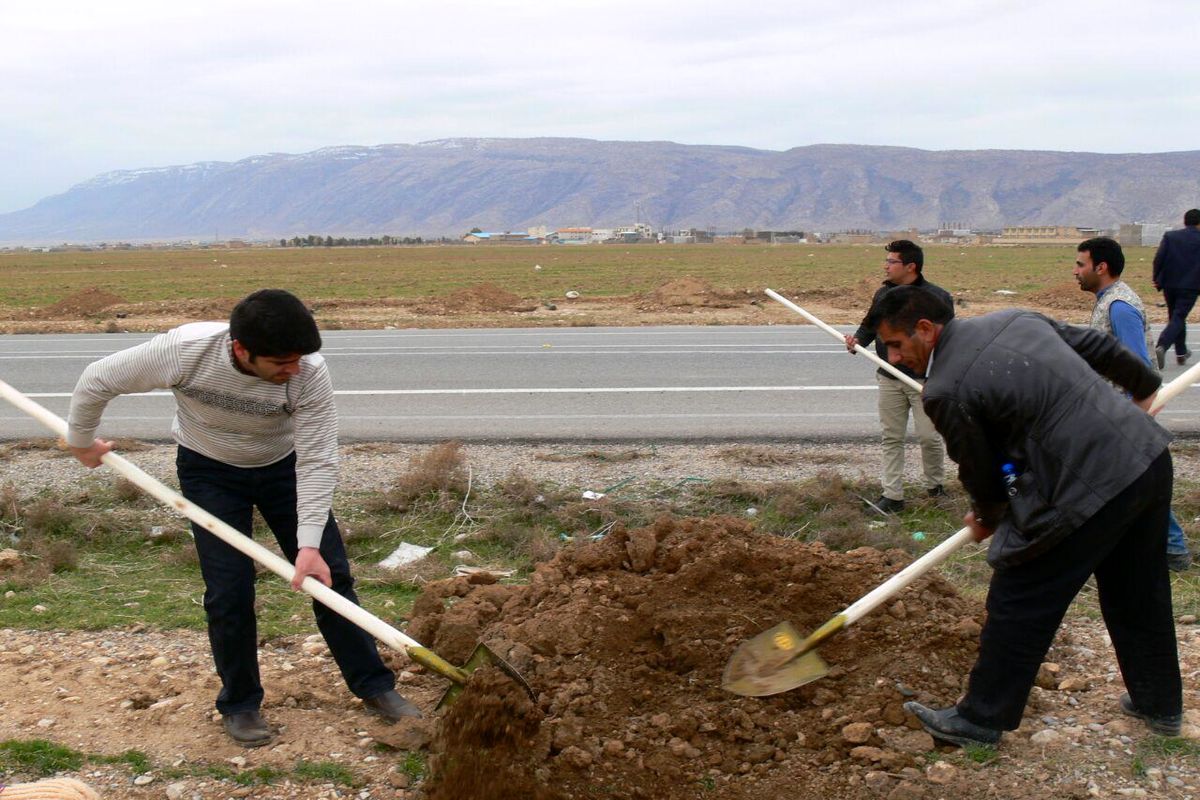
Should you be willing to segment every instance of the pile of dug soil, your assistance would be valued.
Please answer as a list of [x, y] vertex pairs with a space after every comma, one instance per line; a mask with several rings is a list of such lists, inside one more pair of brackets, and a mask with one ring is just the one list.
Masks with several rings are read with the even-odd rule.
[[1089, 292], [1082, 291], [1078, 283], [1072, 280], [1029, 293], [1015, 298], [1020, 306], [1046, 309], [1051, 313], [1055, 311], [1067, 311], [1090, 312], [1095, 303], [1095, 296]]
[[491, 283], [484, 283], [457, 290], [444, 297], [436, 298], [430, 302], [437, 313], [487, 312], [527, 312], [537, 309], [537, 304], [525, 300], [513, 293]]
[[644, 296], [637, 306], [642, 310], [687, 307], [722, 308], [733, 308], [746, 303], [748, 298], [729, 291], [720, 291], [704, 280], [689, 276], [685, 276], [670, 281], [661, 285]]
[[115, 305], [126, 303], [124, 298], [98, 287], [90, 287], [74, 293], [38, 311], [37, 317], [45, 319], [61, 319], [68, 318], [89, 317], [99, 313]]
[[859, 797], [867, 773], [885, 782], [906, 769], [917, 777], [933, 741], [901, 706], [911, 696], [940, 706], [956, 699], [976, 652], [981, 611], [938, 576], [923, 578], [890, 605], [830, 640], [820, 651], [833, 668], [826, 678], [768, 699], [738, 697], [719, 688], [724, 666], [738, 643], [787, 618], [802, 632], [809, 632], [910, 561], [906, 553], [863, 548], [847, 553], [758, 533], [736, 518], [664, 519], [650, 527], [629, 531], [617, 528], [601, 541], [572, 545], [538, 568], [527, 586], [479, 585], [464, 577], [429, 584], [415, 605], [409, 632], [452, 661], [464, 661], [475, 641], [485, 640], [528, 679], [538, 700], [522, 703], [519, 690], [494, 700], [495, 682], [471, 683], [459, 702], [467, 710], [441, 719], [427, 792], [432, 800], [455, 797], [630, 798], [760, 797]]

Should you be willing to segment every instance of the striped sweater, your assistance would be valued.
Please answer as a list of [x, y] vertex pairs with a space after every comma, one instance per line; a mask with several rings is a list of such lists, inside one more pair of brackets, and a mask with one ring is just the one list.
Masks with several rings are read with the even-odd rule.
[[318, 353], [303, 356], [299, 373], [281, 386], [241, 372], [234, 365], [227, 323], [203, 322], [183, 325], [134, 347], [112, 354], [86, 367], [73, 392], [68, 419], [68, 444], [75, 447], [90, 447], [107, 403], [118, 395], [170, 388], [178, 403], [171, 430], [177, 443], [213, 459], [238, 467], [266, 467], [296, 451], [298, 546], [318, 547], [330, 511], [337, 472], [337, 423], [332, 384], [325, 361]]

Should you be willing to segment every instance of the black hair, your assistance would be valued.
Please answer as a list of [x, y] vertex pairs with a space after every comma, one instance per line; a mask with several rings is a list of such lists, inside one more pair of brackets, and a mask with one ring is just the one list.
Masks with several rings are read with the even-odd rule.
[[880, 324], [885, 322], [891, 327], [903, 330], [908, 335], [913, 335], [918, 320], [925, 319], [937, 324], [945, 324], [953, 317], [953, 309], [935, 294], [921, 287], [910, 285], [894, 287], [884, 293], [868, 314], [867, 324], [873, 329], [877, 330]]
[[887, 252], [898, 254], [901, 258], [904, 264], [912, 263], [915, 264], [917, 274], [921, 274], [923, 267], [923, 251], [920, 246], [909, 240], [902, 239], [900, 240], [895, 240], [884, 246]]
[[313, 315], [296, 296], [286, 291], [277, 289], [262, 289], [243, 298], [232, 311], [229, 331], [231, 339], [238, 341], [250, 354], [252, 359], [257, 356], [275, 357], [316, 353], [322, 346], [321, 338]]
[[1086, 252], [1090, 254], [1093, 266], [1103, 262], [1107, 264], [1109, 274], [1115, 278], [1122, 274], [1125, 263], [1125, 258], [1120, 244], [1110, 237], [1095, 237], [1087, 240], [1078, 245], [1077, 251], [1081, 253]]
[[1193, 226], [1200, 225], [1200, 209], [1189, 209], [1184, 216], [1184, 226]]

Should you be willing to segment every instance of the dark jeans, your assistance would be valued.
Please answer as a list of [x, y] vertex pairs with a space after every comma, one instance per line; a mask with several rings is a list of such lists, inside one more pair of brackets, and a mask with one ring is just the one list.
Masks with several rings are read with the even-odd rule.
[[1152, 716], [1181, 714], [1182, 691], [1165, 548], [1173, 475], [1170, 453], [1165, 451], [1138, 479], [1054, 548], [1029, 562], [994, 572], [987, 599], [987, 620], [981, 635], [980, 650], [965, 697], [958, 703], [959, 713], [970, 722], [995, 729], [1016, 730], [1039, 668], [1072, 599], [1094, 573], [1102, 612], [1124, 681], [1136, 708]]
[[1193, 289], [1164, 289], [1163, 292], [1169, 315], [1168, 323], [1158, 338], [1157, 346], [1166, 349], [1173, 346], [1177, 355], [1181, 356], [1188, 352], [1186, 344], [1186, 320], [1197, 300], [1198, 292]]
[[[210, 532], [193, 523], [195, 543], [206, 588], [204, 602], [213, 657], [222, 687], [215, 704], [224, 715], [259, 709], [263, 696], [257, 659], [257, 634], [255, 612], [254, 562]], [[217, 461], [180, 446], [177, 455], [177, 470], [183, 496], [246, 535], [251, 535], [253, 507], [258, 508], [287, 559], [294, 564], [298, 549], [296, 534], [297, 529], [295, 454], [266, 467], [240, 468]], [[377, 695], [394, 688], [394, 676], [380, 658], [373, 638], [345, 618], [314, 601], [313, 608], [317, 624], [350, 690], [361, 699]], [[357, 603], [348, 561], [338, 528], [331, 512], [325, 528], [319, 551], [331, 570], [334, 591]]]

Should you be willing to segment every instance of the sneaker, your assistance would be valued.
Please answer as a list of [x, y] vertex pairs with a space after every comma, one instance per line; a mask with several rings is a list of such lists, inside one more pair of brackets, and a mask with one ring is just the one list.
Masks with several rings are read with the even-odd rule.
[[961, 717], [954, 706], [940, 710], [934, 710], [914, 701], [910, 701], [903, 704], [904, 709], [915, 715], [927, 732], [936, 739], [963, 747], [976, 746], [993, 748], [997, 746], [1002, 734], [1001, 730], [989, 728], [972, 723]]
[[944, 486], [940, 484], [928, 489], [927, 493], [929, 497], [934, 498], [946, 497], [948, 494]]
[[363, 699], [364, 708], [369, 712], [392, 722], [396, 722], [405, 717], [416, 718], [422, 717], [420, 710], [412, 703], [393, 690], [389, 690], [381, 694]]
[[1190, 358], [1193, 353], [1189, 350], [1182, 354], [1177, 354], [1176, 359], [1177, 365], [1184, 365]]
[[1165, 368], [1166, 349], [1161, 346], [1156, 346], [1155, 349], [1156, 362], [1160, 371]]
[[1137, 710], [1128, 693], [1123, 693], [1119, 699], [1120, 709], [1127, 715], [1142, 719], [1153, 733], [1164, 736], [1180, 736], [1182, 721], [1182, 714], [1169, 715], [1153, 717]]
[[221, 718], [226, 733], [241, 746], [249, 748], [262, 746], [267, 744], [273, 739], [273, 734], [258, 710], [254, 710], [225, 715]]
[[868, 502], [871, 507], [879, 513], [885, 515], [897, 513], [901, 511], [905, 508], [905, 501], [892, 499], [885, 496], [882, 496], [872, 503]]
[[1167, 553], [1167, 561], [1169, 570], [1175, 572], [1183, 572], [1190, 568], [1192, 561], [1192, 557], [1190, 552], [1185, 551], [1181, 553]]

